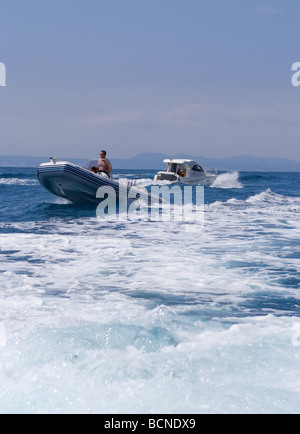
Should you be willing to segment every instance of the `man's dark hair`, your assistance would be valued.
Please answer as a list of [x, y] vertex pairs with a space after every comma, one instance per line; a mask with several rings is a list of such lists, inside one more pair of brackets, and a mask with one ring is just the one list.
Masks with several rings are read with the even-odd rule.
[[101, 150], [100, 154], [101, 153], [104, 153], [106, 157], [107, 152], [105, 150]]

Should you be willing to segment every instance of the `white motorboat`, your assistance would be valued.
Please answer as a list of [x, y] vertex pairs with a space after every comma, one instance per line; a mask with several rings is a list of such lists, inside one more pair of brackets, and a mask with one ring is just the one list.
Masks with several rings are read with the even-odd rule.
[[102, 172], [97, 174], [89, 170], [98, 163], [94, 161], [90, 161], [85, 168], [66, 161], [60, 161], [54, 158], [50, 158], [50, 162], [41, 164], [38, 168], [38, 177], [42, 186], [55, 195], [59, 197], [64, 198], [74, 203], [99, 203], [104, 199], [97, 197], [98, 188], [103, 187], [102, 191], [109, 193], [114, 189], [116, 195], [119, 199], [119, 204], [122, 199], [126, 200], [129, 198], [131, 200], [141, 199], [149, 204], [160, 202], [159, 198], [148, 193], [145, 188], [136, 186], [134, 180], [112, 180], [106, 173]]
[[158, 172], [154, 179], [156, 181], [169, 181], [173, 183], [181, 183], [193, 185], [210, 186], [213, 184], [217, 177], [217, 174], [212, 174], [204, 170], [197, 162], [192, 160], [178, 159], [167, 159], [163, 162], [167, 164], [167, 171], [162, 171]]

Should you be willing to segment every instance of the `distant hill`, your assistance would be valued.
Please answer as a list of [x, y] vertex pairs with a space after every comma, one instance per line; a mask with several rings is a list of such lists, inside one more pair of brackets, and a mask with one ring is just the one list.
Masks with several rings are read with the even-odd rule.
[[115, 168], [122, 169], [162, 169], [166, 166], [162, 161], [167, 158], [185, 158], [195, 160], [205, 168], [209, 169], [247, 171], [265, 171], [300, 172], [300, 162], [296, 162], [292, 160], [277, 158], [266, 158], [256, 157], [248, 155], [236, 157], [229, 157], [222, 159], [214, 159], [201, 156], [197, 157], [185, 154], [177, 154], [172, 156], [164, 154], [150, 153], [143, 153], [145, 154], [140, 154], [127, 160], [121, 159], [112, 159], [112, 162]]
[[[229, 157], [221, 159], [214, 159], [201, 156], [197, 157], [184, 154], [169, 155], [156, 153], [143, 153], [128, 159], [111, 159], [112, 164], [115, 169], [124, 169], [159, 170], [165, 167], [163, 160], [170, 157], [175, 158], [185, 158], [195, 160], [205, 168], [224, 170], [251, 171], [300, 172], [300, 163], [292, 160], [279, 158], [264, 158], [247, 155], [235, 157]], [[0, 167], [36, 167], [40, 164], [50, 159], [43, 157], [7, 156], [0, 156]], [[85, 163], [88, 159], [68, 158], [65, 160], [81, 165]]]

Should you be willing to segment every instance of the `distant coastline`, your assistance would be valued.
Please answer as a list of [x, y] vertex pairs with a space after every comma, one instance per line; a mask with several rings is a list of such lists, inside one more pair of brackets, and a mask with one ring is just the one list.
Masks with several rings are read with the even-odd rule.
[[[218, 159], [207, 158], [202, 156], [197, 157], [184, 154], [178, 154], [171, 156], [174, 158], [184, 158], [196, 160], [206, 169], [228, 170], [247, 171], [282, 172], [300, 172], [300, 162], [281, 158], [265, 158], [248, 155]], [[143, 153], [128, 159], [111, 159], [114, 169], [154, 170], [158, 170], [165, 167], [163, 160], [171, 155], [155, 153]], [[13, 156], [0, 156], [0, 167], [38, 167], [38, 165], [49, 160], [49, 158], [45, 157]], [[70, 158], [61, 158], [61, 160], [66, 160], [81, 165], [90, 159], [88, 158], [84, 159]], [[90, 156], [91, 160], [94, 157]]]

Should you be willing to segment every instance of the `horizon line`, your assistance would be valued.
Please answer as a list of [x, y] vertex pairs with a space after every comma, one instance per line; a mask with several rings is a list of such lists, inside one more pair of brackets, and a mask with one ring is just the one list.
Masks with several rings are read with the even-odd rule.
[[[111, 160], [121, 160], [128, 161], [135, 158], [139, 156], [148, 155], [157, 155], [167, 156], [170, 158], [178, 158], [179, 154], [183, 158], [193, 157], [194, 158], [204, 158], [210, 160], [224, 160], [234, 158], [238, 158], [249, 157], [261, 159], [283, 160], [298, 163], [300, 163], [300, 160], [293, 159], [291, 156], [290, 158], [284, 157], [261, 156], [250, 154], [229, 155], [225, 157], [208, 157], [204, 155], [194, 155], [186, 153], [176, 153], [173, 157], [161, 152], [143, 152], [138, 154], [137, 154], [127, 158], [121, 157], [110, 157]], [[14, 155], [9, 155], [5, 154], [5, 155], [0, 154], [0, 158], [32, 158], [37, 159], [41, 158], [46, 159], [50, 159], [50, 155], [49, 157], [41, 155], [24, 155], [20, 154]], [[68, 159], [83, 160], [88, 161], [92, 158], [82, 157], [78, 157], [72, 156]], [[63, 157], [55, 157], [62, 160], [67, 161], [67, 158]], [[185, 154], [188, 157], [184, 157]], [[95, 160], [98, 158], [94, 158]]]

